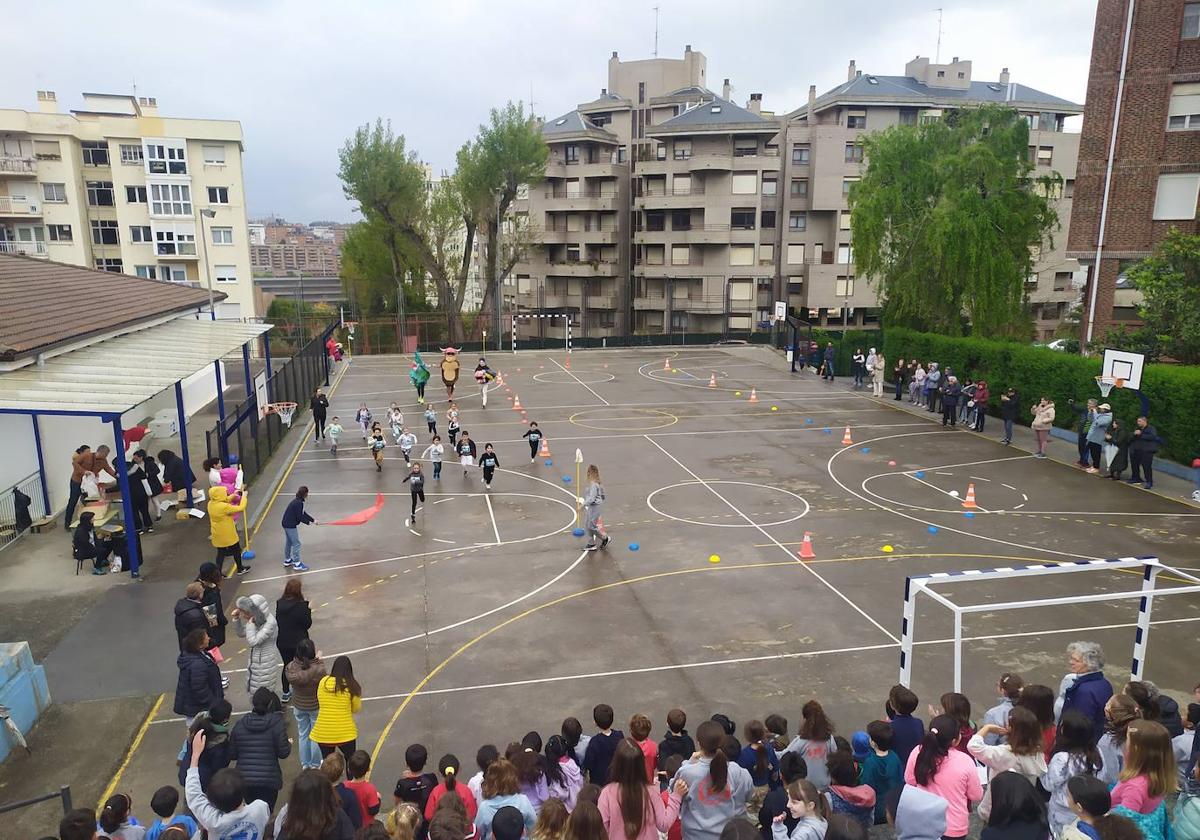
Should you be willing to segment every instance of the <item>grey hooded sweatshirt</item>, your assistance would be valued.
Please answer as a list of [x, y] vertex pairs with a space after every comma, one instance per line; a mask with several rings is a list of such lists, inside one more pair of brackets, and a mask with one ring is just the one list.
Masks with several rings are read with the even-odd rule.
[[896, 840], [940, 840], [946, 830], [946, 818], [947, 802], [939, 796], [911, 785], [906, 785], [902, 790], [897, 806], [895, 818]]
[[[688, 785], [688, 791], [683, 800], [680, 815], [684, 836], [690, 840], [718, 840], [726, 824], [735, 817], [747, 818], [746, 802], [753, 790], [753, 782], [750, 773], [734, 762], [729, 762], [727, 784], [724, 790], [714, 792], [710, 789], [709, 770], [712, 758], [701, 756], [693, 762], [685, 763], [678, 772], [675, 779], [683, 779]], [[673, 788], [675, 781], [673, 779], [668, 789]]]

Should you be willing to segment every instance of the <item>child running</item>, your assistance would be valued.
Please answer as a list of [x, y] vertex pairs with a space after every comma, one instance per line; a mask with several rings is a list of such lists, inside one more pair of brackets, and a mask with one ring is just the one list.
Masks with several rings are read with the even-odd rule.
[[425, 502], [424, 483], [425, 477], [420, 463], [415, 463], [412, 467], [408, 475], [403, 479], [402, 483], [411, 483], [411, 488], [412, 510], [410, 520], [406, 520], [406, 527], [410, 522], [415, 522], [415, 518], [418, 510], [418, 499], [423, 503]]
[[364, 442], [368, 440], [368, 433], [371, 426], [372, 419], [372, 415], [365, 402], [361, 402], [356, 414], [356, 421], [360, 427]]
[[412, 450], [417, 442], [417, 436], [411, 432], [405, 427], [402, 432], [397, 438], [397, 442], [401, 448], [402, 453], [407, 466], [411, 466], [411, 456]]
[[463, 467], [463, 476], [466, 477], [468, 473], [468, 468], [474, 465], [477, 452], [476, 446], [474, 441], [470, 439], [468, 432], [463, 431], [461, 439], [455, 447], [460, 459], [460, 463]]
[[383, 454], [386, 442], [381, 428], [377, 427], [372, 431], [372, 437], [370, 441], [370, 447], [374, 460], [376, 464], [377, 472], [382, 472]]
[[403, 428], [403, 413], [396, 402], [392, 402], [388, 414], [388, 420], [395, 443], [399, 443]]
[[450, 444], [452, 448], [456, 448], [457, 444], [457, 437], [460, 431], [459, 416], [459, 412], [457, 407], [453, 400], [451, 400], [446, 414]]
[[427, 424], [429, 433], [435, 437], [437, 434], [437, 413], [431, 405], [427, 405], [424, 411], [424, 418]]
[[339, 439], [344, 430], [338, 417], [334, 416], [331, 423], [327, 426], [326, 430], [331, 443], [330, 448], [331, 453], [337, 455], [338, 443]]
[[[599, 524], [602, 506], [606, 498], [605, 492], [601, 483], [600, 474], [597, 466], [593, 464], [588, 466], [586, 474], [589, 484], [585, 497], [579, 497], [579, 503], [585, 508], [585, 531], [588, 538], [585, 550], [592, 551], [604, 548], [609, 543], [610, 539], [608, 535], [603, 533]], [[601, 538], [601, 542], [597, 544], [597, 537]]]
[[539, 444], [543, 437], [542, 433], [535, 421], [530, 421], [528, 431], [522, 435], [528, 439], [531, 454], [530, 463], [534, 463], [538, 454]]
[[491, 489], [491, 485], [496, 468], [501, 465], [491, 443], [485, 444], [483, 453], [478, 460], [483, 472], [483, 477], [482, 481], [487, 489]]
[[440, 476], [444, 452], [444, 448], [440, 436], [435, 433], [431, 444], [426, 448], [421, 457], [430, 460], [433, 465], [433, 480], [440, 480]]

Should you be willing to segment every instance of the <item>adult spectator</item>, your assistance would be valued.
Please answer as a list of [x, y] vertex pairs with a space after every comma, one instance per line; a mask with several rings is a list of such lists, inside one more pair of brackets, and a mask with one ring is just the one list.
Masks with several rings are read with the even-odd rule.
[[69, 498], [65, 513], [64, 528], [69, 531], [74, 517], [74, 511], [82, 495], [85, 476], [90, 473], [98, 486], [101, 473], [105, 472], [114, 475], [112, 466], [108, 462], [109, 447], [103, 444], [93, 452], [89, 446], [83, 445], [77, 449], [72, 459], [72, 474], [69, 484]]
[[1132, 466], [1132, 476], [1126, 483], [1134, 484], [1141, 483], [1145, 489], [1153, 489], [1153, 460], [1163, 441], [1154, 426], [1150, 424], [1145, 416], [1139, 416], [1136, 420], [1136, 427], [1133, 432], [1133, 440], [1129, 448], [1129, 455]]
[[1112, 421], [1111, 406], [1105, 403], [1099, 405], [1086, 435], [1087, 449], [1087, 458], [1091, 461], [1086, 471], [1091, 474], [1095, 474], [1100, 471], [1102, 450], [1108, 430]]
[[162, 481], [170, 486], [170, 492], [178, 493], [183, 492], [194, 485], [196, 480], [195, 475], [188, 465], [172, 451], [163, 449], [157, 455], [162, 468]]
[[973, 396], [974, 408], [974, 430], [979, 433], [983, 433], [989, 404], [990, 393], [987, 384], [985, 380], [979, 380], [976, 384]]
[[1067, 648], [1069, 673], [1062, 679], [1056, 704], [1056, 713], [1060, 720], [1065, 711], [1076, 710], [1092, 720], [1094, 731], [1093, 741], [1098, 740], [1104, 732], [1105, 722], [1105, 705], [1113, 694], [1113, 688], [1102, 672], [1105, 661], [1102, 646], [1093, 642], [1080, 641], [1069, 644]]
[[217, 552], [215, 561], [219, 569], [223, 568], [224, 557], [232, 557], [238, 574], [245, 574], [251, 570], [250, 566], [242, 564], [242, 552], [234, 515], [245, 511], [249, 500], [243, 490], [237, 502], [230, 500], [227, 488], [219, 484], [211, 487], [209, 493], [208, 515], [210, 522], [210, 539]]
[[185, 588], [185, 597], [176, 602], [174, 609], [174, 621], [181, 652], [185, 638], [192, 630], [201, 629], [209, 631], [209, 621], [203, 606], [203, 601], [205, 592], [203, 584], [198, 581], [193, 581]]
[[883, 389], [886, 364], [886, 357], [881, 351], [874, 357], [874, 364], [870, 372], [872, 377], [873, 395], [877, 398], [883, 397]]
[[1129, 448], [1133, 440], [1133, 435], [1128, 426], [1127, 422], [1114, 417], [1106, 432], [1105, 439], [1105, 445], [1108, 455], [1107, 467], [1108, 471], [1106, 478], [1116, 481], [1121, 479], [1122, 472], [1129, 466]]
[[294, 658], [287, 662], [285, 668], [286, 681], [292, 692], [291, 703], [292, 711], [297, 723], [297, 742], [302, 769], [315, 769], [321, 766], [321, 752], [309, 736], [316, 721], [319, 707], [317, 695], [317, 687], [321, 679], [326, 676], [326, 669], [311, 639], [307, 636], [296, 643]]
[[1034, 432], [1037, 443], [1037, 450], [1034, 457], [1044, 460], [1047, 456], [1045, 451], [1056, 414], [1054, 402], [1048, 397], [1043, 396], [1038, 404], [1033, 410], [1034, 418], [1031, 424], [1031, 428]]
[[834, 381], [835, 350], [832, 342], [828, 342], [823, 354], [822, 371], [822, 378], [831, 382]]
[[274, 809], [283, 781], [279, 760], [288, 756], [291, 750], [278, 696], [267, 687], [260, 687], [254, 693], [251, 700], [252, 712], [240, 719], [234, 726], [230, 736], [230, 759], [236, 762], [236, 767], [243, 775], [246, 785], [246, 798], [252, 801], [258, 799], [268, 803]]
[[1079, 456], [1075, 465], [1083, 467], [1088, 467], [1088, 434], [1094, 419], [1097, 413], [1098, 401], [1094, 398], [1088, 399], [1084, 407], [1078, 407], [1074, 399], [1068, 399], [1068, 405], [1077, 415], [1076, 427], [1077, 435], [1077, 445]]
[[144, 455], [140, 449], [126, 465], [133, 524], [139, 535], [153, 533], [153, 521], [150, 510], [150, 502], [153, 492], [145, 466]]
[[235, 631], [239, 637], [245, 638], [249, 647], [247, 689], [251, 694], [261, 687], [271, 688], [275, 684], [283, 664], [276, 642], [278, 635], [278, 624], [265, 597], [259, 594], [237, 597], [233, 616]]
[[1009, 387], [1002, 396], [1000, 405], [1001, 417], [1004, 427], [1004, 433], [1001, 442], [1005, 445], [1011, 444], [1014, 424], [1020, 414], [1020, 398], [1017, 389]]
[[[295, 658], [298, 642], [309, 638], [308, 632], [312, 625], [312, 615], [310, 605], [303, 595], [301, 579], [297, 576], [288, 580], [281, 598], [276, 603], [276, 619], [278, 626], [278, 633], [276, 644], [283, 662], [285, 666]], [[283, 702], [287, 703], [292, 698], [286, 667], [282, 676]], [[312, 709], [315, 709], [315, 685], [314, 685]]]
[[956, 427], [958, 416], [958, 404], [962, 388], [956, 376], [948, 375], [942, 390], [942, 426]]
[[210, 649], [219, 648], [225, 643], [228, 620], [223, 608], [222, 587], [225, 580], [218, 565], [212, 562], [206, 562], [200, 566], [196, 580], [204, 586], [204, 594], [202, 601], [209, 624]]
[[[325, 425], [330, 401], [319, 386], [310, 399], [310, 408], [314, 422], [314, 442], [319, 445], [321, 440], [326, 437]], [[333, 356], [332, 350], [329, 355]]]
[[[206, 631], [202, 627], [190, 631], [183, 640], [181, 651], [177, 658], [178, 676], [173, 711], [184, 717], [185, 727], [190, 731], [197, 715], [210, 709], [218, 700], [223, 699], [222, 677], [216, 663], [208, 652], [210, 641]], [[184, 758], [188, 743], [186, 738], [179, 754], [180, 760]]]
[[93, 511], [86, 511], [81, 514], [79, 523], [73, 534], [73, 555], [78, 563], [88, 559], [93, 562], [93, 575], [102, 575], [107, 572], [108, 564], [108, 558], [111, 552], [111, 544], [105, 540], [97, 540], [95, 529], [93, 523], [94, 515]]

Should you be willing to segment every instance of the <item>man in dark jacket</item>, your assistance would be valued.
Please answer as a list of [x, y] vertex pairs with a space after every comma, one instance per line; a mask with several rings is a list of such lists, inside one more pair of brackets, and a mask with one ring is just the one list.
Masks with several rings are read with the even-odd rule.
[[252, 697], [252, 713], [245, 716], [235, 724], [230, 736], [230, 757], [246, 780], [246, 802], [259, 799], [268, 803], [273, 812], [283, 781], [279, 760], [287, 757], [291, 750], [278, 696], [269, 689], [260, 686]]
[[1133, 431], [1133, 441], [1129, 448], [1129, 455], [1132, 468], [1132, 477], [1126, 483], [1134, 484], [1143, 482], [1142, 474], [1144, 473], [1144, 482], [1142, 486], [1146, 489], [1151, 489], [1153, 485], [1153, 460], [1163, 441], [1154, 426], [1148, 423], [1148, 419], [1143, 416], [1139, 416], [1136, 421], [1137, 428]]
[[174, 609], [174, 620], [181, 653], [184, 649], [184, 640], [191, 631], [201, 629], [207, 632], [209, 628], [209, 622], [203, 608], [204, 586], [199, 581], [194, 581], [187, 586], [185, 593], [185, 597], [176, 603]]
[[1077, 415], [1077, 446], [1079, 454], [1076, 464], [1085, 468], [1089, 465], [1088, 458], [1088, 445], [1087, 436], [1097, 412], [1098, 401], [1094, 399], [1089, 399], [1084, 407], [1080, 408], [1072, 398], [1067, 402]]
[[1005, 446], [1011, 444], [1014, 422], [1020, 417], [1020, 399], [1016, 388], [1009, 388], [1001, 397], [1000, 407], [1004, 430], [1002, 442]]
[[304, 504], [309, 491], [308, 486], [301, 486], [285, 510], [281, 524], [285, 534], [284, 565], [299, 571], [307, 571], [308, 567], [301, 562], [301, 543], [298, 533], [298, 527], [302, 524], [314, 524], [316, 520], [304, 511]]
[[325, 426], [329, 401], [320, 388], [316, 388], [310, 400], [310, 408], [314, 422], [314, 442], [319, 445], [321, 440], [327, 436]]

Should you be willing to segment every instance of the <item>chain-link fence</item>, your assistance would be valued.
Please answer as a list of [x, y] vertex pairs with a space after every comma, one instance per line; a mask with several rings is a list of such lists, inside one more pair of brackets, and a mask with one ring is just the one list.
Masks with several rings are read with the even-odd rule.
[[45, 499], [40, 474], [35, 472], [8, 488], [0, 492], [0, 550], [14, 541], [36, 521], [47, 516], [49, 512], [45, 508]]

